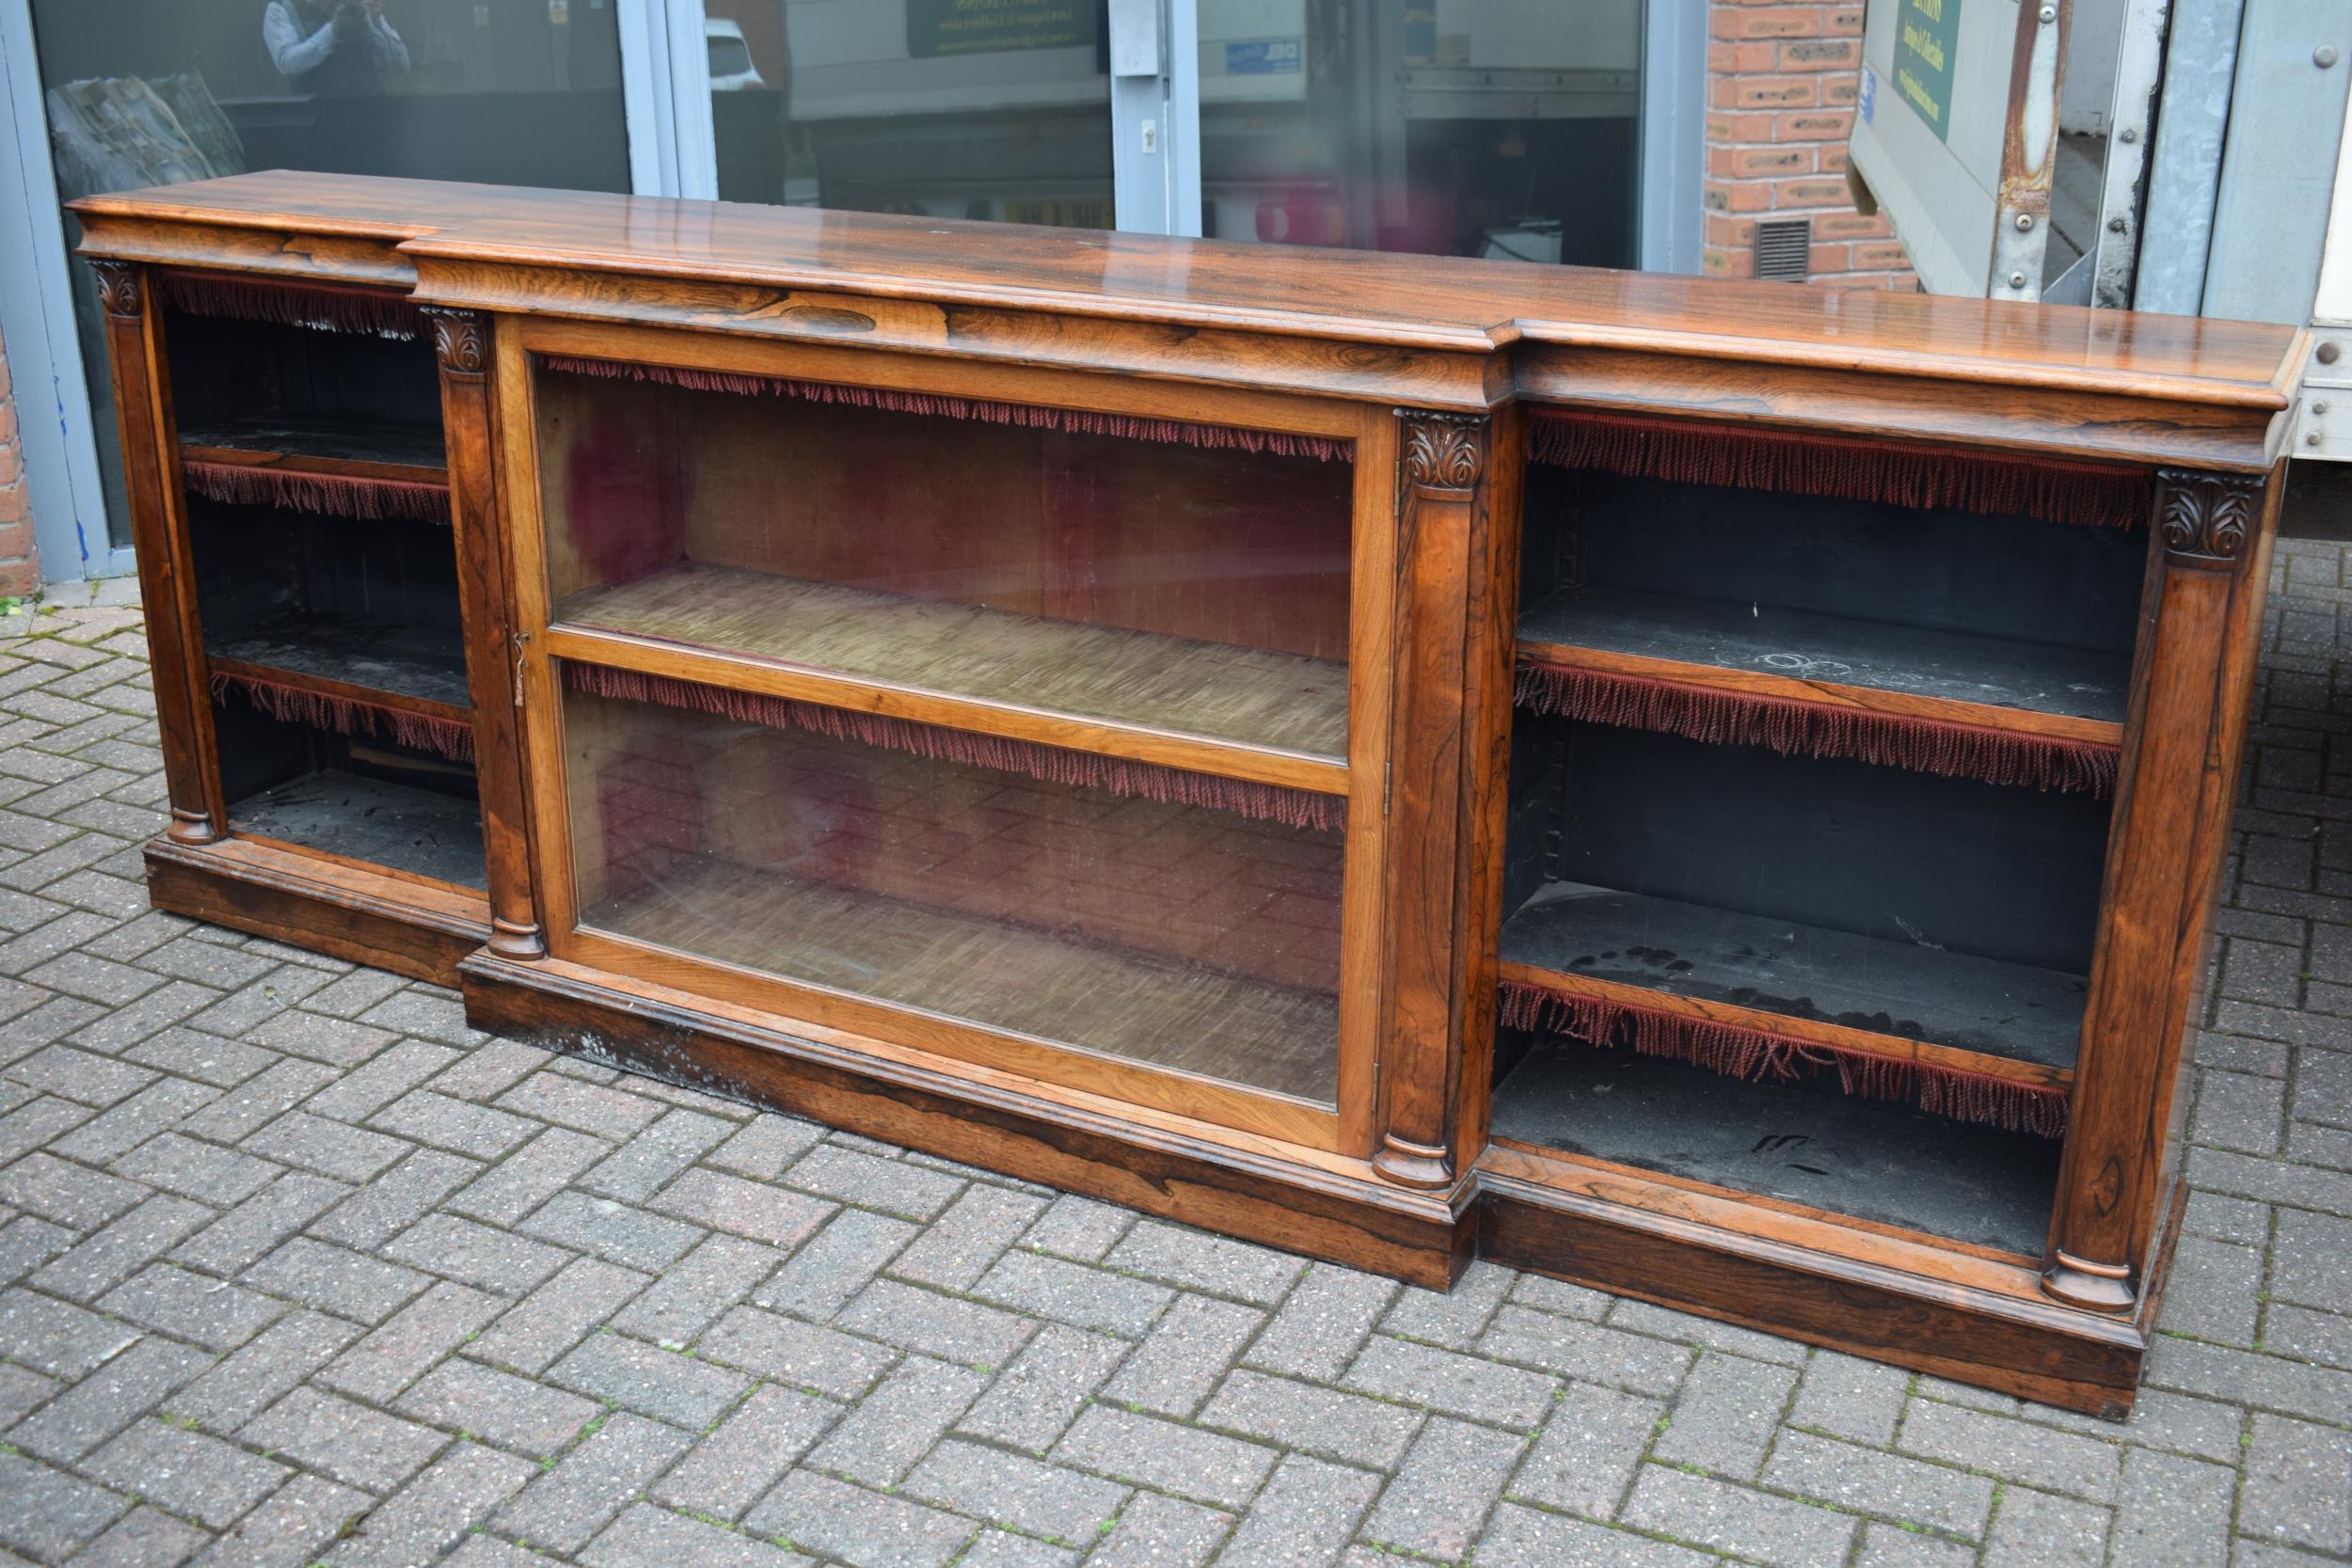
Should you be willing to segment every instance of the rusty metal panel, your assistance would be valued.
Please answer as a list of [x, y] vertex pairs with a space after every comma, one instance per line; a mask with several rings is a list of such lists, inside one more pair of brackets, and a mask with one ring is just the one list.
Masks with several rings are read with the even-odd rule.
[[[2041, 297], [2049, 230], [2050, 190], [2057, 159], [2058, 90], [2069, 0], [1868, 0], [1866, 10], [1862, 100], [1850, 143], [1852, 164], [1910, 252], [1924, 287], [1931, 292], [2030, 300]], [[1948, 40], [1951, 56], [1943, 81], [1922, 80], [1916, 64]], [[1948, 89], [1948, 103], [1936, 103], [1938, 86]]]

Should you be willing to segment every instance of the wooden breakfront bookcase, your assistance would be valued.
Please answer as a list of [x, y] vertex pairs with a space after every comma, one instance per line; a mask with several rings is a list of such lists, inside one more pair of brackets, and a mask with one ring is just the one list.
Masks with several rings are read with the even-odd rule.
[[1497, 263], [276, 172], [77, 202], [106, 319], [165, 746], [171, 820], [147, 855], [158, 906], [459, 986], [475, 1022], [923, 1148], [1441, 1288], [1476, 1254], [2058, 1404], [2120, 1415], [2130, 1403], [2179, 1221], [2178, 1088], [2233, 800], [2298, 338], [2274, 327]]

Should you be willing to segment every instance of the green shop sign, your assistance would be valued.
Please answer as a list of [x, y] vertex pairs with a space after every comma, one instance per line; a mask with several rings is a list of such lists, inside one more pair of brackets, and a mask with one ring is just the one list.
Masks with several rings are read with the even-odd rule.
[[907, 0], [908, 54], [914, 57], [1094, 45], [1097, 39], [1098, 0]]
[[1893, 58], [1893, 78], [1899, 94], [1941, 138], [1947, 140], [1961, 0], [1897, 0], [1897, 31]]

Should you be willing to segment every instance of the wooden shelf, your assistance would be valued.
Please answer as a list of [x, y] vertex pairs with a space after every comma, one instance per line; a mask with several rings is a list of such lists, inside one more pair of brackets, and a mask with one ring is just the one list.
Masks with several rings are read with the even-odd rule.
[[1332, 794], [1345, 793], [1347, 673], [1345, 663], [914, 598], [685, 562], [636, 580], [578, 594], [560, 604], [548, 645], [553, 654], [1006, 736]]
[[485, 842], [478, 802], [336, 769], [321, 769], [231, 801], [228, 814], [236, 832], [392, 869], [457, 887], [478, 890], [485, 888]]
[[181, 459], [255, 467], [271, 467], [326, 476], [384, 479], [447, 485], [448, 480], [442, 428], [437, 423], [414, 423], [384, 420], [289, 416], [272, 419], [250, 419], [180, 432]]
[[582, 923], [612, 934], [843, 992], [1328, 1106], [1337, 1091], [1337, 996], [1263, 981], [1152, 953], [794, 877], [707, 855], [675, 864], [655, 886], [606, 899], [582, 911]]
[[1906, 1107], [1767, 1082], [1749, 1083], [1629, 1052], [1576, 1052], [1545, 1044], [1530, 1053], [1495, 1090], [1491, 1129], [1495, 1139], [1533, 1148], [1567, 1152], [2026, 1257], [2039, 1257], [2048, 1231], [2061, 1146], [2044, 1139], [1947, 1121]]
[[1574, 668], [1650, 677], [1735, 692], [2120, 746], [2128, 693], [2129, 663], [2122, 656], [1985, 636], [1662, 594], [1586, 588], [1557, 591], [1521, 614], [1518, 629], [1520, 658]]
[[2088, 991], [2084, 976], [1692, 904], [1567, 882], [1553, 882], [1530, 898], [1503, 926], [1500, 952], [1502, 978], [1755, 1028], [1783, 1036], [2039, 1085], [2071, 1084]]
[[454, 632], [437, 634], [404, 626], [366, 623], [337, 615], [311, 615], [277, 619], [261, 626], [207, 641], [207, 663], [215, 671], [250, 675], [347, 699], [470, 722], [471, 707], [462, 648]]

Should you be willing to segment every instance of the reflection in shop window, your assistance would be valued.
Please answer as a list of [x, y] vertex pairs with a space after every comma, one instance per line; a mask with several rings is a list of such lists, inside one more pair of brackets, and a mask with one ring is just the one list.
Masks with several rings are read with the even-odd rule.
[[1642, 0], [1199, 0], [1204, 233], [1237, 240], [1618, 266], [1636, 264], [1637, 133]]
[[32, 9], [61, 186], [67, 196], [277, 167], [623, 191], [628, 180], [615, 0], [33, 0]]
[[[615, 0], [31, 0], [36, 45], [59, 190], [63, 198], [278, 168], [622, 191], [629, 184]], [[114, 545], [128, 543], [128, 515], [96, 301], [85, 270], [75, 268], [76, 315]], [[69, 243], [80, 237], [69, 216]]]
[[[1643, 0], [1175, 0], [1198, 5], [1203, 231], [1225, 239], [1609, 265], [1634, 265]], [[1099, 0], [707, 0], [721, 195], [735, 199], [951, 217], [1109, 228], [1114, 220], [1106, 35]]]
[[[1106, 36], [1101, 0], [1007, 0], [978, 7], [966, 0], [707, 0], [720, 196], [729, 199], [931, 216], [1108, 229], [1115, 223]], [[719, 70], [739, 36], [746, 69]]]

